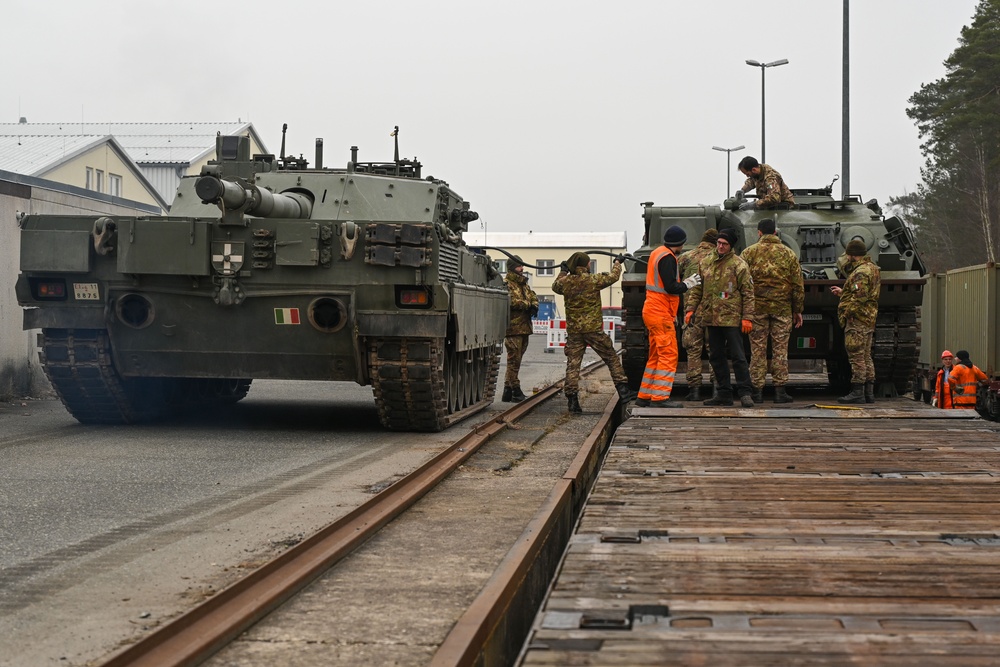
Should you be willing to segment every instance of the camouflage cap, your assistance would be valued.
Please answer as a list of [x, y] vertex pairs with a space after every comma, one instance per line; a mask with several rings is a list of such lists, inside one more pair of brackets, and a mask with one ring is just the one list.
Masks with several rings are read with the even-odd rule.
[[714, 245], [717, 240], [719, 233], [717, 229], [713, 228], [708, 228], [710, 229], [706, 230], [701, 239], [701, 242], [705, 242], [710, 243]]
[[853, 257], [861, 257], [867, 254], [867, 248], [865, 244], [862, 240], [855, 238], [848, 243], [845, 249], [846, 254]]
[[507, 265], [509, 270], [512, 270], [524, 266], [524, 262], [520, 256], [516, 255], [511, 255]]
[[591, 260], [588, 254], [581, 252], [575, 252], [570, 257], [567, 263], [571, 270], [581, 267], [589, 267]]

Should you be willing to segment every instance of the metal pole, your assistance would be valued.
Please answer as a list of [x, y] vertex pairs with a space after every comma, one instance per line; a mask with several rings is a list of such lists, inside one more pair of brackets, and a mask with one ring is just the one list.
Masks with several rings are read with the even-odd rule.
[[850, 194], [850, 94], [849, 37], [849, 0], [843, 0], [843, 55], [842, 88], [842, 192], [841, 199], [846, 200]]
[[727, 150], [727, 185], [726, 190], [725, 197], [728, 197], [731, 190], [730, 182], [731, 164], [731, 151]]
[[765, 77], [766, 65], [761, 66], [762, 84], [761, 107], [762, 105], [761, 124], [761, 133], [762, 137], [761, 142], [761, 156], [760, 163], [763, 164], [766, 162], [765, 146]]

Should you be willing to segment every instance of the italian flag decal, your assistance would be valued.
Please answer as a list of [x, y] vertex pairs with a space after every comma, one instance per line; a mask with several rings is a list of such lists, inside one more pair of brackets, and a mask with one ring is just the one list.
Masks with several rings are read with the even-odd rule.
[[275, 325], [282, 325], [287, 324], [296, 325], [300, 324], [299, 308], [275, 308], [274, 311]]
[[814, 349], [817, 347], [817, 343], [816, 338], [812, 337], [798, 337], [797, 340], [797, 349]]

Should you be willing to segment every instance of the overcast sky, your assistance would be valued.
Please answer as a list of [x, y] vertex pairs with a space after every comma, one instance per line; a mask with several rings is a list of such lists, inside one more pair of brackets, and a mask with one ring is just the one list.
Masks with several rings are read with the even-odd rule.
[[[822, 187], [841, 171], [842, 0], [734, 0], [504, 1], [448, 0], [285, 2], [124, 1], [6, 0], [3, 11], [6, 62], [0, 96], [2, 122], [59, 122], [252, 121], [271, 152], [279, 152], [282, 123], [288, 123], [288, 152], [313, 158], [315, 137], [324, 137], [326, 165], [347, 164], [350, 146], [358, 145], [362, 161], [392, 159], [392, 126], [400, 125], [400, 154], [422, 160], [425, 172], [448, 181], [481, 215], [488, 231], [627, 231], [630, 249], [641, 245], [641, 201], [667, 205], [719, 204], [727, 193], [727, 155], [711, 147], [747, 147], [732, 154], [729, 192], [743, 182], [735, 166], [744, 154], [761, 157], [761, 73], [743, 61], [791, 61], [766, 71], [766, 159], [792, 187]], [[970, 24], [976, 0], [855, 0], [850, 6], [851, 68], [851, 192], [882, 201], [915, 189], [922, 161], [916, 129], [906, 114], [907, 100], [922, 85], [944, 76], [943, 61], [955, 50], [962, 26]]]

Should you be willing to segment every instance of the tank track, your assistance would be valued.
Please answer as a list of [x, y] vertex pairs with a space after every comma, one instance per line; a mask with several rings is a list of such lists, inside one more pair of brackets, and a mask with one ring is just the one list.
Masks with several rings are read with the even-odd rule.
[[67, 410], [79, 421], [86, 424], [125, 424], [155, 420], [180, 409], [209, 408], [239, 401], [246, 396], [251, 383], [251, 379], [177, 378], [122, 378], [113, 366], [108, 331], [100, 329], [44, 329], [39, 336], [39, 357], [48, 378]]
[[897, 394], [905, 394], [909, 389], [911, 380], [915, 373], [918, 358], [919, 332], [916, 307], [889, 307], [880, 309], [878, 314], [873, 338], [872, 357], [875, 366], [877, 386], [881, 390], [887, 384], [892, 384]]
[[381, 338], [372, 340], [369, 345], [369, 366], [375, 400], [381, 422], [387, 429], [407, 431], [439, 431], [489, 406], [493, 401], [499, 370], [500, 346], [488, 346], [458, 353], [449, 352], [445, 339], [405, 338]]
[[645, 284], [641, 283], [637, 286], [630, 284], [623, 284], [623, 292], [622, 301], [624, 330], [623, 353], [622, 363], [631, 390], [638, 390], [642, 380], [648, 353], [648, 335], [642, 317], [642, 309], [645, 297]]

